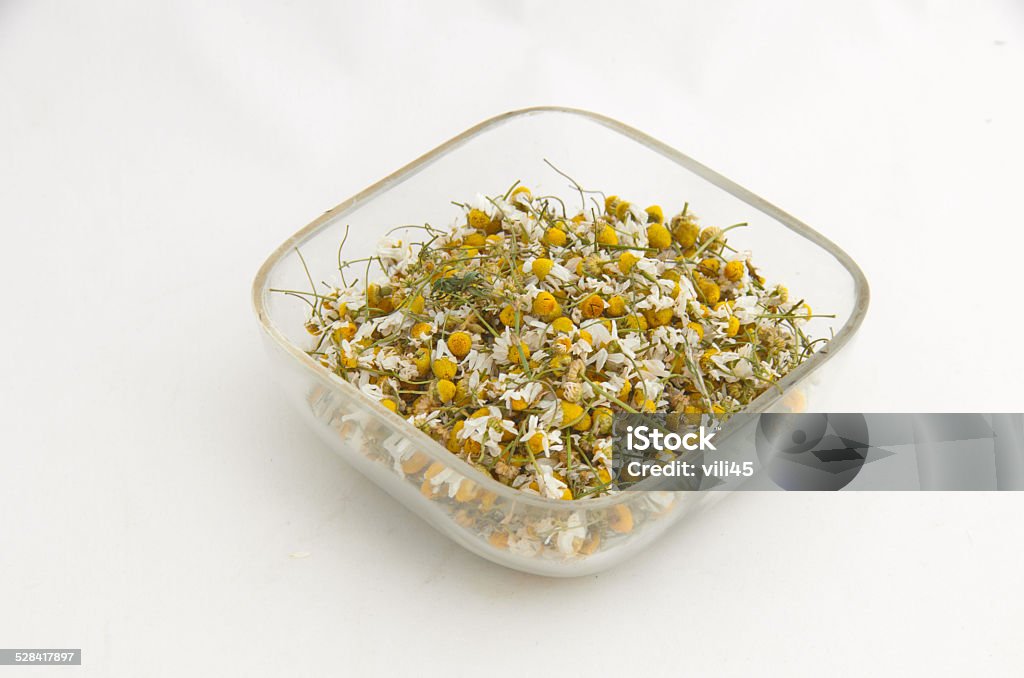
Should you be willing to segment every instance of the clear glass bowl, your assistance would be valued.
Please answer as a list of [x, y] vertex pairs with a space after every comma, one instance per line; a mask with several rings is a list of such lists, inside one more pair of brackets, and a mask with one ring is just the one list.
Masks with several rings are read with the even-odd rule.
[[731, 244], [752, 252], [761, 272], [771, 281], [782, 282], [819, 312], [835, 314], [835, 319], [814, 319], [808, 330], [818, 337], [835, 333], [830, 343], [746, 408], [752, 413], [776, 408], [805, 409], [823, 367], [858, 329], [868, 305], [868, 286], [858, 266], [828, 239], [746, 190], [668, 146], [615, 120], [580, 110], [544, 107], [513, 111], [478, 124], [330, 210], [289, 238], [264, 262], [253, 284], [253, 303], [274, 368], [291, 401], [334, 450], [415, 513], [473, 553], [510, 568], [548, 576], [579, 576], [605, 569], [642, 549], [679, 519], [717, 500], [721, 492], [625, 492], [600, 498], [563, 501], [524, 494], [483, 475], [397, 415], [362, 395], [359, 390], [319, 365], [304, 352], [310, 341], [303, 327], [308, 307], [297, 299], [270, 292], [271, 288], [305, 290], [310, 286], [296, 249], [300, 250], [315, 281], [336, 281], [338, 247], [346, 226], [351, 227], [344, 258], [369, 256], [386, 231], [400, 224], [448, 225], [458, 213], [449, 201], [502, 192], [516, 179], [540, 193], [574, 197], [567, 181], [544, 163], [545, 158], [587, 187], [613, 191], [641, 204], [658, 203], [674, 214], [687, 200], [703, 224], [749, 223], [731, 234]]

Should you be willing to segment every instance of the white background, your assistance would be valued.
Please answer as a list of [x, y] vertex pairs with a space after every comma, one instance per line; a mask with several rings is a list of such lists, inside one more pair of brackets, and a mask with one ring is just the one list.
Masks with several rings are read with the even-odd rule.
[[257, 266], [277, 244], [319, 213], [482, 118], [530, 104], [569, 104], [614, 116], [677, 147], [828, 234], [862, 265], [875, 293], [869, 316], [847, 357], [856, 366], [828, 407], [852, 411], [1024, 411], [1021, 358], [1022, 180], [1024, 176], [1024, 6], [1019, 2], [820, 2], [399, 4], [308, 2], [7, 2], [0, 3], [0, 318], [0, 647], [82, 647], [86, 666], [52, 673], [107, 676], [399, 674], [452, 676], [669, 674], [872, 675], [1019, 675], [1022, 662], [1024, 496], [1012, 494], [907, 494], [743, 495], [676, 529], [648, 552], [604, 575], [577, 580], [544, 580], [492, 567], [437, 535], [327, 451], [287, 408], [266, 370], [247, 293]]

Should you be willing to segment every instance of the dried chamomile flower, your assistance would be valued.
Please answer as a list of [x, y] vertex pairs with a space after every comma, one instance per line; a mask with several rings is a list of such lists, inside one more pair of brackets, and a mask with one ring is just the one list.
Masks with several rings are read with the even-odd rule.
[[[447, 230], [424, 225], [419, 244], [389, 236], [376, 250], [380, 277], [309, 293], [310, 314], [305, 324], [316, 361], [434, 438], [448, 450], [500, 484], [555, 500], [577, 500], [615, 492], [611, 424], [615, 412], [671, 412], [687, 421], [738, 412], [810, 356], [821, 342], [810, 337], [811, 306], [782, 285], [769, 285], [753, 265], [751, 253], [732, 248], [729, 238], [734, 227], [703, 226], [686, 203], [676, 215], [614, 195], [572, 214], [563, 200], [544, 197], [517, 183], [509, 192], [467, 202]], [[425, 497], [453, 502], [460, 524], [482, 519], [488, 505], [484, 486], [421, 454], [412, 452], [395, 460], [395, 469], [419, 482]], [[600, 548], [602, 534], [582, 524], [551, 528], [535, 525], [490, 526], [485, 533], [496, 547], [533, 553], [550, 546], [572, 555]], [[640, 516], [619, 505], [601, 521], [607, 536], [632, 531]], [[349, 267], [366, 264], [341, 262], [342, 277]]]

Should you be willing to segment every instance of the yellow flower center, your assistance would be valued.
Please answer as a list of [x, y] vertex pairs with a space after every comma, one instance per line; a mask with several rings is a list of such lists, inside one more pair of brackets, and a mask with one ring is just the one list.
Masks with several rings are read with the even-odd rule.
[[647, 227], [647, 231], [648, 241], [650, 246], [661, 250], [666, 249], [671, 245], [672, 239], [671, 235], [666, 227], [658, 222]]
[[447, 341], [447, 345], [452, 354], [460, 359], [466, 356], [470, 351], [472, 344], [472, 340], [469, 334], [465, 332], [459, 331], [450, 335]]
[[639, 262], [639, 257], [628, 251], [623, 251], [619, 257], [619, 270], [624, 274], [628, 274], [638, 260]]
[[332, 337], [336, 343], [340, 343], [341, 340], [351, 340], [354, 336], [357, 330], [356, 324], [349, 322], [335, 329], [332, 333]]
[[473, 228], [482, 230], [486, 228], [491, 221], [487, 214], [480, 210], [474, 208], [469, 211], [467, 218], [469, 226]]
[[456, 391], [456, 387], [454, 383], [447, 379], [440, 379], [437, 384], [437, 390], [438, 396], [442, 403], [448, 404], [454, 398]]
[[565, 333], [571, 333], [575, 326], [570, 318], [562, 316], [556, 319], [551, 324], [552, 328], [558, 332]]
[[610, 195], [605, 198], [604, 205], [605, 209], [605, 213], [609, 215], [614, 214], [616, 207], [618, 203], [618, 197], [615, 195]]
[[627, 213], [631, 205], [628, 201], [619, 201], [615, 207], [615, 215], [620, 221], [624, 220]]
[[544, 291], [538, 294], [533, 303], [533, 310], [534, 314], [543, 318], [552, 314], [558, 306], [557, 301], [551, 293]]
[[657, 205], [651, 205], [645, 209], [648, 216], [648, 221], [652, 223], [662, 224], [664, 221], [664, 216], [662, 208]]
[[542, 279], [549, 274], [555, 263], [550, 259], [546, 258], [538, 258], [532, 263], [531, 272], [539, 278]]
[[705, 275], [711, 277], [715, 277], [718, 275], [720, 267], [720, 261], [715, 258], [705, 258], [698, 266], [699, 270]]
[[543, 239], [545, 243], [550, 246], [561, 247], [565, 245], [567, 240], [565, 232], [557, 228], [552, 227], [547, 230]]
[[513, 327], [515, 324], [515, 317], [516, 315], [515, 311], [511, 305], [506, 305], [501, 311], [499, 315], [499, 319], [506, 327]]
[[619, 317], [625, 314], [626, 308], [625, 301], [620, 295], [617, 295], [610, 297], [606, 311], [608, 316], [615, 317]]
[[454, 378], [456, 371], [456, 366], [454, 362], [446, 358], [440, 358], [432, 362], [432, 368], [433, 374], [439, 379], [446, 379], [450, 380]]
[[719, 286], [715, 283], [705, 278], [698, 278], [697, 281], [698, 292], [703, 301], [707, 304], [713, 306], [719, 302], [721, 293]]
[[528, 361], [532, 353], [531, 352], [528, 346], [525, 342], [520, 342], [518, 348], [514, 345], [509, 346], [506, 358], [509, 362], [519, 363], [521, 359], [520, 349], [523, 355]]
[[674, 312], [672, 308], [668, 308], [655, 311], [649, 311], [645, 313], [645, 316], [649, 327], [658, 327], [667, 325], [671, 322]]
[[585, 299], [580, 306], [581, 312], [585, 318], [591, 319], [600, 317], [604, 311], [605, 303], [602, 298], [594, 293]]
[[699, 226], [689, 219], [683, 218], [678, 218], [673, 220], [673, 229], [672, 234], [677, 243], [684, 248], [689, 248], [695, 246], [699, 232]]
[[726, 264], [724, 272], [725, 278], [733, 282], [737, 282], [742, 279], [745, 267], [743, 262], [739, 261], [731, 261]]
[[597, 241], [600, 245], [609, 246], [613, 246], [618, 245], [618, 237], [612, 226], [606, 225], [598, 231]]
[[[431, 353], [429, 348], [423, 347], [418, 350], [413, 361], [418, 371], [420, 376], [425, 376], [431, 369]], [[452, 373], [454, 374], [454, 368]]]
[[543, 453], [544, 449], [544, 442], [545, 438], [544, 433], [538, 432], [533, 434], [527, 442], [528, 447], [535, 455]]
[[576, 420], [580, 419], [584, 413], [582, 408], [580, 405], [563, 400], [561, 401], [562, 417], [562, 426], [567, 426], [576, 422]]

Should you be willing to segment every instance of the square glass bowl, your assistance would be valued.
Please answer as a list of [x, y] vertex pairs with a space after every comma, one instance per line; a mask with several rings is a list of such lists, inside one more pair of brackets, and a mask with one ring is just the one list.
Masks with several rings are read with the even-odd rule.
[[581, 110], [544, 107], [513, 111], [478, 124], [335, 207], [290, 237], [264, 262], [253, 284], [253, 303], [276, 374], [291, 401], [331, 448], [424, 520], [472, 552], [506, 567], [548, 576], [580, 576], [606, 569], [642, 549], [681, 517], [715, 501], [722, 492], [628, 491], [595, 499], [555, 500], [523, 493], [482, 474], [396, 414], [389, 411], [305, 354], [311, 340], [304, 328], [308, 305], [270, 289], [310, 289], [300, 252], [314, 281], [337, 281], [338, 248], [347, 226], [350, 230], [344, 259], [369, 256], [385, 233], [396, 226], [427, 223], [447, 227], [459, 214], [449, 201], [503, 193], [517, 179], [537, 193], [560, 195], [571, 205], [575, 190], [543, 161], [547, 160], [586, 187], [612, 191], [639, 204], [662, 203], [667, 215], [676, 213], [687, 200], [704, 225], [750, 224], [730, 234], [731, 244], [750, 252], [768, 281], [782, 282], [820, 313], [836, 314], [834, 319], [815, 318], [808, 326], [809, 334], [833, 337], [822, 349], [749, 405], [746, 412], [763, 412], [783, 405], [790, 411], [804, 409], [821, 369], [858, 329], [868, 305], [868, 286], [858, 266], [830, 240], [746, 190], [668, 146], [615, 120]]

